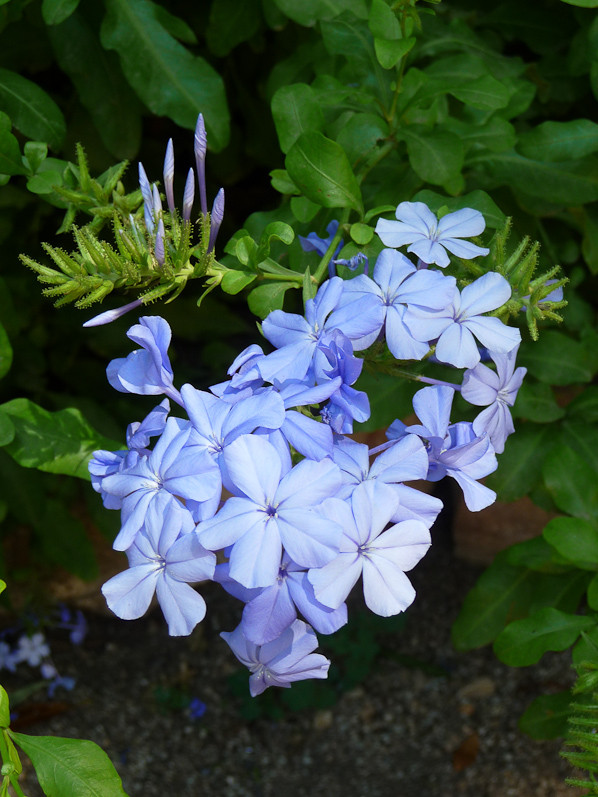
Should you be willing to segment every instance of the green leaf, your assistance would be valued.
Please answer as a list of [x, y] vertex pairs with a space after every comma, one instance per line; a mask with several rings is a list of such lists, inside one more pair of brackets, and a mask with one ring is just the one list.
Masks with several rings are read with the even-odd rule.
[[299, 285], [288, 282], [289, 281], [281, 282], [272, 281], [254, 288], [249, 294], [247, 298], [249, 308], [254, 314], [263, 319], [273, 310], [283, 308], [284, 300], [284, 295], [289, 288], [295, 288]]
[[4, 327], [0, 323], [0, 378], [4, 377], [10, 369], [13, 357], [13, 351], [8, 336]]
[[460, 174], [464, 160], [464, 144], [457, 136], [447, 132], [440, 132], [428, 133], [414, 125], [400, 130], [406, 139], [408, 153], [411, 165], [416, 174], [424, 180], [434, 185], [444, 185]]
[[532, 129], [520, 134], [517, 146], [517, 150], [526, 157], [541, 161], [555, 162], [573, 160], [598, 151], [598, 124], [586, 119], [577, 119], [565, 122], [544, 122]]
[[48, 148], [46, 142], [27, 141], [24, 146], [24, 156], [32, 172], [37, 172], [48, 156]]
[[557, 404], [551, 387], [546, 384], [528, 380], [524, 380], [511, 413], [516, 417], [525, 418], [540, 423], [549, 423], [559, 419], [565, 415], [565, 410]]
[[594, 386], [588, 386], [567, 405], [567, 420], [575, 422], [580, 421], [587, 423], [598, 423], [598, 387]]
[[181, 18], [176, 16], [163, 7], [156, 4], [153, 10], [154, 16], [163, 28], [175, 38], [184, 43], [189, 44], [198, 44], [197, 38], [191, 27]]
[[237, 270], [228, 270], [224, 275], [220, 284], [223, 291], [226, 293], [234, 295], [238, 293], [257, 278], [257, 274], [249, 272]]
[[598, 0], [562, 0], [560, 1], [574, 6], [588, 8], [598, 8]]
[[0, 410], [0, 446], [6, 446], [14, 439], [15, 433], [14, 425], [8, 415]]
[[384, 0], [372, 0], [372, 4], [370, 9], [368, 23], [370, 30], [375, 38], [390, 40], [395, 40], [401, 38], [401, 29], [396, 14]]
[[42, 522], [42, 532], [37, 539], [43, 558], [64, 568], [69, 572], [84, 580], [92, 580], [98, 576], [98, 566], [93, 548], [82, 523], [70, 514], [64, 504], [58, 501], [50, 500], [47, 504], [45, 516]]
[[183, 127], [194, 129], [199, 111], [204, 115], [210, 145], [216, 150], [222, 149], [229, 140], [229, 115], [223, 81], [216, 71], [201, 57], [194, 56], [168, 33], [156, 17], [156, 5], [148, 0], [106, 0], [107, 15], [101, 27], [101, 40], [104, 48], [118, 51], [126, 78], [141, 99], [154, 114], [167, 116]]
[[517, 135], [514, 127], [511, 123], [499, 116], [493, 115], [484, 125], [474, 125], [468, 122], [450, 118], [446, 120], [444, 127], [449, 131], [459, 136], [468, 146], [469, 151], [465, 159], [467, 165], [468, 155], [475, 161], [480, 150], [485, 149], [495, 152], [500, 152], [511, 150], [517, 141]]
[[59, 66], [69, 77], [76, 88], [81, 102], [88, 111], [105, 147], [117, 158], [132, 158], [137, 154], [141, 139], [141, 114], [143, 107], [123, 76], [116, 53], [106, 51], [100, 43], [97, 29], [80, 13], [76, 13], [60, 25], [49, 30], [50, 39]]
[[583, 206], [582, 211], [583, 230], [584, 234], [582, 245], [582, 254], [592, 274], [598, 274], [598, 207], [594, 204]]
[[61, 110], [45, 91], [31, 81], [14, 72], [4, 69], [0, 69], [0, 109], [9, 115], [15, 127], [28, 138], [38, 141], [45, 141], [53, 148], [59, 148], [66, 133], [66, 124]]
[[554, 435], [550, 427], [529, 422], [524, 424], [520, 424], [516, 434], [511, 435], [506, 442], [504, 451], [500, 458], [500, 466], [497, 471], [490, 475], [486, 481], [487, 486], [496, 491], [500, 501], [513, 501], [530, 492], [541, 479], [541, 466], [547, 452], [554, 442]]
[[10, 731], [10, 737], [26, 754], [31, 760], [40, 784], [47, 797], [122, 797], [126, 797], [121, 780], [108, 757], [101, 748], [91, 741], [47, 736], [31, 736]]
[[556, 444], [547, 456], [542, 469], [545, 482], [556, 504], [561, 510], [577, 517], [591, 519], [598, 516], [598, 473], [588, 465], [583, 459], [566, 445]]
[[493, 179], [527, 195], [544, 199], [549, 198], [551, 203], [577, 206], [598, 200], [598, 158], [592, 155], [576, 160], [571, 160], [552, 163], [527, 158], [515, 152], [506, 152], [490, 154], [483, 162], [483, 167], [488, 170]]
[[499, 81], [489, 75], [485, 75], [468, 82], [468, 83], [462, 86], [453, 88], [449, 92], [455, 97], [466, 105], [483, 110], [496, 110], [507, 106], [511, 96], [511, 92]]
[[10, 713], [9, 700], [8, 695], [5, 689], [0, 685], [0, 728], [4, 729], [9, 727], [10, 723]]
[[300, 191], [293, 181], [290, 178], [286, 170], [282, 169], [275, 169], [270, 172], [271, 183], [274, 189], [283, 194], [290, 195], [295, 195], [300, 193]]
[[356, 223], [351, 225], [350, 230], [350, 234], [353, 241], [359, 245], [367, 245], [372, 239], [374, 235], [374, 228], [362, 223]]
[[218, 0], [218, 2], [212, 3], [208, 26], [205, 33], [208, 46], [215, 55], [221, 57], [226, 55], [239, 44], [252, 38], [259, 29], [261, 20], [261, 0], [244, 0], [240, 2], [236, 0]]
[[282, 152], [286, 154], [302, 133], [309, 131], [322, 131], [324, 124], [324, 118], [322, 110], [311, 87], [303, 83], [298, 83], [288, 86], [284, 86], [277, 90], [272, 99], [271, 105], [272, 113]]
[[412, 411], [413, 383], [390, 374], [382, 373], [374, 373], [364, 370], [354, 387], [367, 393], [370, 403], [370, 417], [368, 421], [359, 425], [359, 431], [372, 431], [389, 426], [398, 417], [406, 417]]
[[358, 113], [353, 116], [342, 127], [336, 138], [337, 142], [345, 151], [350, 162], [354, 164], [359, 160], [363, 160], [378, 146], [378, 142], [385, 139], [389, 136], [389, 128], [387, 122], [377, 115], [368, 113]]
[[[572, 654], [572, 664], [577, 670], [583, 662], [598, 662], [598, 624], [595, 624], [593, 629], [584, 630], [581, 634], [581, 637], [573, 649]], [[596, 577], [594, 577], [592, 584], [596, 581]]]
[[537, 663], [543, 654], [548, 651], [562, 651], [575, 643], [581, 631], [594, 626], [594, 620], [589, 617], [569, 614], [550, 607], [543, 607], [529, 617], [512, 622], [501, 632], [494, 642], [494, 652], [499, 659], [509, 666], [527, 666]]
[[65, 21], [76, 9], [79, 4], [80, 0], [42, 0], [42, 16], [46, 25], [57, 25]]
[[563, 566], [556, 563], [558, 559], [555, 555], [555, 551], [544, 538], [540, 535], [510, 546], [506, 551], [505, 560], [508, 564], [519, 567], [525, 567], [542, 572], [562, 572]]
[[293, 196], [290, 200], [290, 207], [294, 217], [302, 223], [309, 223], [321, 210], [321, 206], [313, 202], [302, 196]]
[[570, 715], [570, 708], [571, 696], [570, 691], [566, 690], [555, 694], [540, 696], [533, 700], [519, 720], [518, 725], [520, 730], [535, 739], [550, 739], [565, 736], [568, 728], [568, 719]]
[[28, 170], [24, 165], [22, 160], [20, 148], [17, 140], [8, 129], [0, 129], [0, 173], [6, 175], [26, 174]]
[[411, 51], [416, 41], [415, 37], [406, 38], [390, 41], [378, 38], [374, 38], [374, 47], [377, 60], [384, 69], [392, 69], [398, 62], [402, 58]]
[[565, 445], [571, 448], [593, 469], [598, 472], [598, 426], [589, 419], [585, 421], [580, 419], [564, 419], [561, 425], [561, 442]]
[[56, 186], [61, 186], [63, 181], [61, 172], [50, 170], [46, 171], [40, 172], [32, 176], [27, 182], [27, 188], [30, 192], [43, 195], [53, 193]]
[[521, 365], [526, 366], [531, 374], [541, 381], [553, 385], [566, 385], [589, 382], [592, 378], [593, 372], [589, 365], [588, 353], [584, 345], [576, 341], [559, 331], [553, 330], [547, 330], [542, 333], [538, 341], [522, 350], [519, 358]]
[[543, 537], [558, 553], [579, 568], [590, 570], [598, 570], [598, 527], [594, 524], [577, 517], [560, 517], [550, 520], [543, 531]]
[[286, 156], [285, 165], [292, 180], [302, 191], [307, 198], [319, 205], [332, 208], [347, 207], [352, 208], [361, 213], [363, 208], [360, 189], [344, 150], [337, 144], [315, 130], [301, 134]]
[[77, 476], [84, 479], [89, 479], [87, 464], [93, 451], [100, 449], [114, 450], [119, 448], [119, 444], [101, 436], [90, 426], [78, 410], [70, 408], [54, 412], [49, 412], [27, 399], [19, 398], [0, 405], [0, 410], [10, 416], [15, 428], [15, 438], [5, 449], [15, 461], [26, 468], [36, 468], [43, 471]]

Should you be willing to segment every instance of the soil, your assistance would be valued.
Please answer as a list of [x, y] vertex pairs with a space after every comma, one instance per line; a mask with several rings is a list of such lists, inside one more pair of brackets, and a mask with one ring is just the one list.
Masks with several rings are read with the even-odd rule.
[[[379, 653], [361, 682], [340, 693], [333, 705], [291, 710], [277, 697], [258, 697], [238, 696], [237, 662], [217, 633], [236, 626], [238, 605], [213, 584], [202, 590], [208, 602], [208, 617], [190, 638], [169, 638], [159, 608], [140, 621], [128, 622], [88, 613], [89, 633], [82, 646], [75, 648], [62, 636], [50, 637], [54, 661], [62, 675], [76, 678], [74, 691], [57, 693], [55, 700], [21, 705], [14, 728], [29, 733], [88, 738], [101, 745], [113, 761], [130, 797], [276, 797], [391, 797], [453, 797], [574, 797], [581, 792], [564, 784], [564, 778], [575, 773], [559, 755], [560, 741], [534, 742], [517, 729], [519, 717], [534, 696], [563, 689], [574, 681], [568, 654], [549, 654], [535, 667], [512, 669], [500, 664], [489, 648], [458, 654], [451, 645], [450, 630], [464, 596], [482, 570], [435, 546], [411, 575], [418, 594], [401, 630], [384, 634]], [[187, 709], [174, 707], [178, 695], [197, 696], [206, 706], [202, 718], [192, 719]], [[42, 795], [30, 768], [24, 771], [23, 788], [28, 797]], [[2, 679], [11, 694], [19, 679]], [[263, 715], [249, 720], [243, 714], [255, 709]]]

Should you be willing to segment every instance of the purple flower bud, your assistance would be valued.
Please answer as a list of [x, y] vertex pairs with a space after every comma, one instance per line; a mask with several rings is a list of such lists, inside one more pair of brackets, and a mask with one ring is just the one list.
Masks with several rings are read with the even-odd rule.
[[144, 203], [144, 216], [146, 227], [149, 233], [153, 233], [154, 225], [153, 217], [154, 211], [154, 205], [152, 191], [145, 171], [143, 166], [140, 161], [139, 166], [139, 181]]
[[208, 252], [213, 251], [215, 244], [217, 235], [223, 219], [225, 202], [224, 195], [224, 190], [222, 187], [215, 197], [210, 216], [210, 235], [209, 239]]
[[183, 222], [190, 222], [191, 213], [194, 200], [194, 173], [192, 168], [190, 168], [188, 174], [185, 186], [183, 200]]
[[154, 183], [152, 188], [153, 202], [153, 216], [156, 222], [162, 214], [162, 205], [160, 196], [159, 192], [155, 183]]
[[207, 205], [205, 175], [205, 162], [207, 147], [207, 137], [202, 113], [200, 113], [197, 120], [194, 139], [194, 149], [196, 162], [198, 182], [200, 194], [201, 209], [203, 214], [207, 215]]
[[165, 261], [165, 250], [164, 239], [165, 231], [162, 218], [160, 218], [158, 222], [158, 228], [155, 240], [155, 249], [154, 253], [157, 261], [160, 266], [163, 266]]
[[163, 173], [165, 190], [166, 194], [168, 209], [172, 215], [175, 210], [173, 185], [174, 187], [174, 151], [172, 139], [169, 139], [166, 150]]
[[84, 327], [93, 327], [108, 324], [124, 315], [130, 311], [140, 306], [142, 303], [141, 299], [137, 299], [127, 305], [104, 312], [94, 317], [82, 325]]

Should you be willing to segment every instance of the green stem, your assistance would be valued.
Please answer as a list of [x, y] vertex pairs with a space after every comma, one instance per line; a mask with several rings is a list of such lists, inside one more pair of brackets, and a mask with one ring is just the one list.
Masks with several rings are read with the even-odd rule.
[[20, 787], [16, 774], [10, 775], [10, 781], [13, 788], [17, 797], [26, 797], [26, 796]]
[[298, 273], [296, 277], [291, 275], [278, 274], [266, 272], [261, 272], [259, 276], [265, 279], [280, 281], [294, 282], [300, 285], [303, 283], [303, 275], [299, 274]]
[[337, 231], [332, 241], [320, 262], [312, 278], [313, 282], [318, 285], [322, 282], [330, 261], [342, 237], [343, 230], [343, 226], [348, 220], [351, 210], [350, 208], [345, 208], [342, 213]]

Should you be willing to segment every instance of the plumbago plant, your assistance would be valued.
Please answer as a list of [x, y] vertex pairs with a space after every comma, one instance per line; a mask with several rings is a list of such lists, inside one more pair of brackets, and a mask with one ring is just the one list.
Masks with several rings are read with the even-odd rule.
[[[413, 596], [405, 573], [425, 551], [439, 502], [403, 484], [418, 475], [434, 481], [448, 474], [459, 484], [470, 509], [526, 495], [556, 515], [539, 538], [500, 555], [466, 602], [453, 634], [461, 650], [495, 641], [496, 655], [516, 667], [535, 661], [546, 650], [574, 647], [574, 663], [584, 673], [596, 658], [596, 398], [590, 385], [598, 369], [593, 281], [598, 270], [596, 75], [597, 30], [593, 0], [528, 4], [362, 0], [299, 3], [275, 0], [219, 0], [198, 8], [139, 0], [68, 3], [13, 0], [0, 8], [0, 170], [3, 176], [0, 234], [8, 256], [19, 251], [57, 305], [83, 308], [118, 295], [117, 306], [86, 322], [91, 328], [137, 309], [140, 321], [128, 331], [138, 353], [111, 362], [108, 381], [121, 392], [166, 396], [144, 421], [129, 426], [126, 449], [119, 450], [119, 425], [83, 392], [102, 394], [93, 372], [119, 352], [118, 334], [106, 345], [102, 329], [78, 333], [68, 309], [54, 316], [33, 299], [25, 271], [0, 279], [0, 370], [7, 399], [0, 406], [0, 513], [6, 528], [30, 526], [42, 558], [92, 578], [96, 564], [83, 525], [66, 506], [75, 492], [54, 474], [85, 477], [93, 450], [92, 483], [122, 519], [116, 547], [127, 551], [131, 567], [104, 587], [108, 601], [121, 616], [141, 615], [156, 592], [172, 632], [189, 632], [206, 610], [190, 583], [212, 577], [244, 602], [241, 626], [226, 639], [251, 669], [253, 690], [309, 672], [321, 678], [327, 666], [306, 623], [323, 634], [342, 623], [346, 595], [362, 576], [367, 605], [380, 614], [402, 611]], [[180, 361], [170, 368], [168, 322], [145, 314], [152, 302], [170, 301], [221, 342], [233, 327], [248, 342], [239, 302], [244, 296], [273, 352], [230, 343], [218, 356], [186, 328], [182, 340], [203, 350], [214, 371], [196, 378]], [[177, 172], [169, 144], [160, 185], [150, 182], [166, 137], [156, 118], [193, 130], [200, 109], [206, 119], [196, 127], [194, 175]], [[523, 724], [535, 736], [564, 732], [570, 694], [539, 698]], [[389, 428], [386, 449], [372, 452], [346, 439], [355, 422], [363, 429]], [[112, 166], [109, 158], [135, 158], [143, 139], [139, 187], [125, 188], [126, 161]], [[232, 144], [206, 173], [206, 147], [222, 151], [229, 142], [231, 110], [235, 119]], [[265, 170], [279, 196], [252, 192]], [[528, 369], [513, 414], [520, 420], [513, 436], [509, 412], [524, 368]], [[300, 506], [291, 502], [296, 483], [312, 484]], [[49, 96], [58, 69], [70, 91]], [[194, 316], [188, 298], [200, 284], [202, 310]], [[60, 229], [59, 241], [43, 226], [46, 216]], [[114, 403], [126, 423], [132, 415], [124, 401]], [[45, 252], [31, 251], [42, 227]], [[405, 427], [399, 422], [414, 410], [419, 422]], [[566, 309], [560, 292], [566, 277], [570, 278]], [[73, 136], [85, 142], [70, 161]], [[68, 362], [77, 362], [86, 373], [68, 374]], [[19, 496], [40, 495], [35, 507]]]

